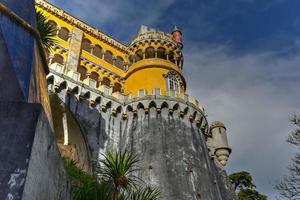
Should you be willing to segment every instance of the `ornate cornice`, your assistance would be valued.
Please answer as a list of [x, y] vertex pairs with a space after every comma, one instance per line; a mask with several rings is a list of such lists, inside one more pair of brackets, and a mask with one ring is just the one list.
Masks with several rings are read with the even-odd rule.
[[124, 53], [126, 53], [127, 46], [118, 41], [114, 39], [113, 39], [104, 33], [97, 29], [85, 23], [73, 16], [67, 13], [63, 10], [43, 0], [35, 0], [37, 6], [47, 11], [63, 20], [68, 22], [73, 25], [96, 38], [105, 43], [108, 43], [115, 48]]

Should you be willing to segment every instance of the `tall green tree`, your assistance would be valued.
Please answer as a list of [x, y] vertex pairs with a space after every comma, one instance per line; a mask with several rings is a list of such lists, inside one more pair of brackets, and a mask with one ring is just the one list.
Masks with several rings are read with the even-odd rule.
[[275, 186], [275, 188], [279, 193], [282, 198], [293, 200], [297, 200], [300, 199], [300, 115], [295, 115], [291, 120], [292, 124], [295, 126], [295, 130], [290, 133], [287, 140], [288, 143], [294, 145], [297, 149], [298, 147], [298, 151], [292, 159], [292, 164], [289, 166], [288, 171], [289, 169], [289, 174], [284, 177], [282, 181]]
[[39, 33], [41, 41], [42, 44], [44, 48], [50, 50], [52, 45], [54, 45], [56, 41], [54, 37], [55, 37], [56, 33], [56, 28], [50, 23], [49, 22], [46, 16], [43, 15], [41, 11], [37, 11], [36, 14], [36, 21], [37, 29]]
[[236, 192], [239, 200], [267, 200], [267, 196], [264, 195], [255, 190], [256, 187], [253, 181], [252, 177], [250, 173], [245, 171], [241, 171], [241, 172], [234, 173], [229, 176], [229, 178], [234, 186]]

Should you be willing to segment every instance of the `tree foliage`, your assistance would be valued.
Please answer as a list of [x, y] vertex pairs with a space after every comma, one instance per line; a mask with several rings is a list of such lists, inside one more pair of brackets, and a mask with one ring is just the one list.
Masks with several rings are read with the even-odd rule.
[[[275, 186], [275, 189], [278, 191], [282, 198], [290, 199], [292, 200], [296, 200], [300, 199], [300, 151], [295, 154], [295, 155], [292, 159], [292, 163], [289, 167], [289, 174], [284, 177], [282, 181]], [[295, 115], [291, 120], [291, 122], [296, 126], [295, 130], [290, 133], [288, 137], [287, 142], [295, 146], [300, 150], [300, 115]]]
[[253, 183], [252, 177], [251, 177], [250, 173], [245, 171], [241, 171], [241, 172], [234, 173], [229, 176], [229, 178], [234, 185], [235, 191], [238, 187], [239, 189], [248, 188], [253, 188], [256, 186]]
[[229, 176], [229, 178], [234, 186], [235, 190], [236, 190], [237, 194], [239, 200], [267, 200], [267, 196], [261, 194], [253, 188], [257, 187], [254, 185], [252, 177], [250, 173], [245, 171], [241, 171], [241, 172], [234, 173]]
[[131, 153], [125, 151], [123, 152], [116, 152], [108, 151], [104, 156], [105, 159], [100, 162], [104, 165], [99, 171], [97, 177], [86, 173], [76, 166], [76, 162], [65, 159], [64, 160], [67, 173], [70, 178], [72, 187], [73, 188], [72, 193], [74, 200], [156, 200], [160, 199], [160, 190], [157, 188], [145, 185], [144, 182], [137, 177], [133, 175], [138, 169], [137, 165], [139, 161], [138, 157]]
[[111, 191], [108, 185], [101, 183], [98, 182], [96, 177], [89, 174], [85, 172], [76, 166], [76, 162], [65, 159], [64, 160], [65, 168], [68, 175], [70, 179], [72, 187], [72, 194], [73, 200], [111, 200]]
[[267, 200], [267, 197], [266, 196], [261, 194], [255, 190], [253, 189], [245, 188], [247, 189], [241, 189], [238, 194], [238, 199], [241, 200]]
[[136, 166], [136, 165], [139, 161], [138, 157], [135, 155], [131, 153], [125, 152], [127, 151], [121, 152], [116, 152], [108, 151], [106, 155], [102, 155], [106, 158], [100, 162], [104, 165], [103, 166], [98, 172], [101, 180], [102, 180], [110, 185], [112, 185], [113, 191], [113, 200], [115, 200], [121, 190], [128, 190], [135, 187], [138, 183], [140, 179], [138, 177], [134, 176], [134, 172], [138, 170]]
[[51, 49], [51, 45], [52, 47], [54, 45], [56, 41], [54, 37], [56, 32], [56, 28], [50, 23], [49, 22], [46, 16], [43, 15], [41, 11], [37, 11], [36, 13], [36, 17], [37, 29], [39, 33], [41, 41], [42, 44], [45, 49]]

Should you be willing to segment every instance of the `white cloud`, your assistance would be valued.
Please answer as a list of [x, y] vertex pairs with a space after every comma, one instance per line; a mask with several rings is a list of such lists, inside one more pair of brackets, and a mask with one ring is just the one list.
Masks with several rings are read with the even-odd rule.
[[219, 46], [202, 49], [191, 49], [185, 52], [186, 63], [184, 68], [188, 84], [189, 93], [196, 96], [207, 110], [209, 121], [220, 120], [224, 122], [228, 129], [228, 137], [233, 150], [228, 167], [229, 172], [247, 170], [252, 173], [259, 190], [269, 195], [269, 199], [274, 199], [275, 191], [272, 189], [275, 182], [281, 179], [286, 170], [289, 161], [292, 156], [292, 147], [285, 142], [288, 133], [293, 129], [289, 121], [289, 117], [295, 113], [300, 111], [300, 93], [298, 92], [300, 84], [300, 71], [299, 67], [300, 59], [300, 54], [288, 58], [278, 57], [276, 52], [264, 52], [241, 55], [233, 54], [228, 46]]

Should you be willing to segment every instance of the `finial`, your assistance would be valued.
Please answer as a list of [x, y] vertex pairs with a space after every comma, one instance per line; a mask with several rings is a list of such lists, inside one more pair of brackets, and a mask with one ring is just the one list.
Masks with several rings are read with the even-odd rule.
[[177, 25], [174, 25], [173, 29], [171, 33], [172, 34], [175, 32], [180, 32], [181, 35], [182, 33], [180, 29]]

